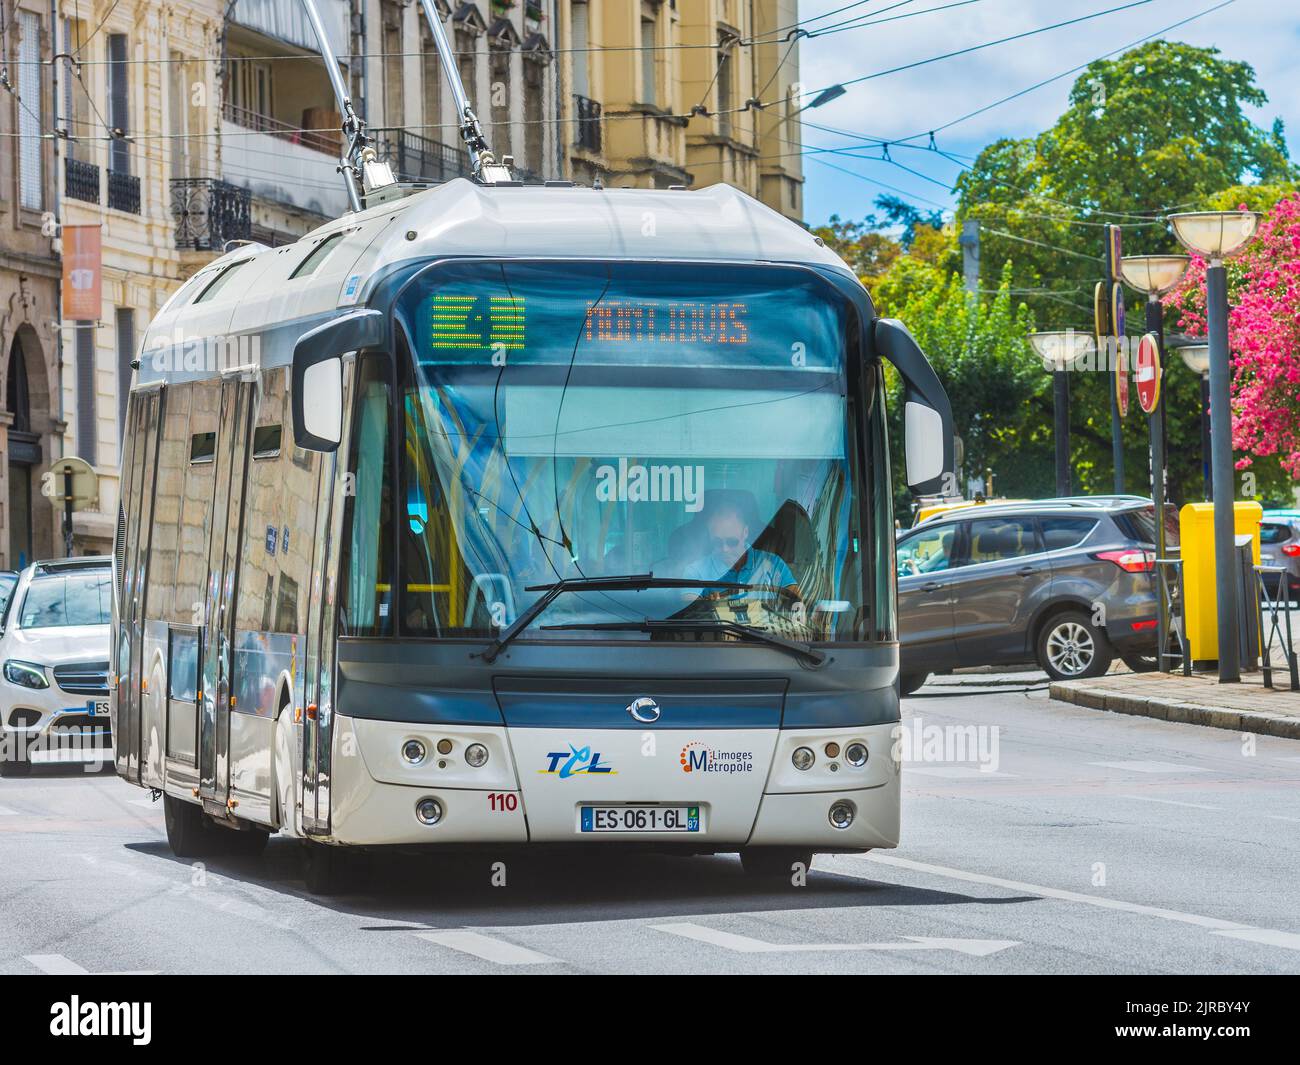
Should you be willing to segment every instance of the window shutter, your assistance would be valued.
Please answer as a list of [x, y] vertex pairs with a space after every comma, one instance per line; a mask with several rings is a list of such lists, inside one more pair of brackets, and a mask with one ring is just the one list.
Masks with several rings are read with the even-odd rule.
[[108, 38], [109, 78], [109, 124], [123, 135], [110, 142], [110, 169], [123, 174], [130, 174], [130, 162], [127, 142], [123, 138], [130, 132], [128, 79], [130, 68], [128, 64], [128, 37], [124, 34], [110, 34]]
[[77, 421], [76, 445], [79, 456], [92, 465], [96, 464], [96, 401], [95, 378], [95, 328], [93, 323], [84, 322], [78, 324], [76, 332], [76, 385]]
[[18, 107], [20, 178], [20, 201], [22, 208], [41, 211], [44, 205], [43, 186], [43, 158], [44, 142], [41, 138], [44, 115], [40, 60], [40, 40], [41, 24], [39, 16], [26, 11], [19, 11], [16, 16], [20, 35], [18, 82], [18, 94], [21, 102]]
[[131, 363], [135, 354], [134, 310], [130, 308], [117, 308], [116, 313], [116, 331], [118, 366], [118, 438], [120, 447], [125, 428], [127, 403], [133, 373]]

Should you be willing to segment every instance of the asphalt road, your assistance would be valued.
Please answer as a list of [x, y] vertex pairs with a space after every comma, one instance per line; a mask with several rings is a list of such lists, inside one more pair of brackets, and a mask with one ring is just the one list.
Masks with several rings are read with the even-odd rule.
[[[735, 857], [508, 857], [505, 886], [492, 886], [487, 859], [384, 859], [350, 892], [324, 901], [306, 894], [295, 845], [273, 838], [262, 859], [220, 858], [198, 867], [172, 857], [165, 843], [160, 805], [107, 772], [88, 774], [75, 767], [39, 766], [29, 778], [0, 780], [0, 973], [382, 972], [699, 973], [781, 972], [1290, 973], [1300, 972], [1300, 742], [1260, 737], [1252, 750], [1240, 734], [1103, 713], [1051, 702], [1041, 687], [979, 675], [960, 687], [931, 684], [904, 704], [916, 756], [905, 768], [903, 843], [896, 851], [816, 859], [805, 887], [771, 890], [745, 880]], [[943, 726], [982, 726], [983, 759], [934, 760]]]

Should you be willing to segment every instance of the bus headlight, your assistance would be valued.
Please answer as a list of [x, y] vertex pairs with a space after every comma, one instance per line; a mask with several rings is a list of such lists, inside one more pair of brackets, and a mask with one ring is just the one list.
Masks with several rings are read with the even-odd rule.
[[12, 683], [21, 686], [32, 689], [45, 689], [50, 686], [43, 667], [37, 664], [16, 660], [7, 660], [4, 664], [3, 671], [5, 678]]
[[797, 770], [801, 771], [805, 771], [811, 768], [815, 760], [814, 752], [810, 748], [801, 746], [795, 749], [792, 755], [792, 763]]
[[865, 744], [858, 741], [849, 744], [846, 748], [844, 753], [845, 761], [853, 767], [860, 767], [866, 764], [869, 756], [868, 750]]
[[433, 826], [439, 823], [443, 815], [443, 809], [440, 802], [436, 799], [431, 797], [424, 797], [416, 803], [416, 816], [421, 823], [427, 826]]
[[416, 739], [410, 739], [403, 744], [402, 751], [402, 756], [405, 761], [412, 765], [417, 765], [423, 762], [426, 756], [427, 751], [425, 745], [420, 741]]
[[829, 820], [833, 827], [840, 830], [849, 828], [854, 819], [856, 811], [854, 805], [845, 799], [833, 804], [829, 811]]
[[465, 759], [467, 764], [474, 768], [478, 768], [484, 765], [488, 761], [489, 753], [485, 745], [478, 743], [473, 743], [466, 748], [465, 753]]

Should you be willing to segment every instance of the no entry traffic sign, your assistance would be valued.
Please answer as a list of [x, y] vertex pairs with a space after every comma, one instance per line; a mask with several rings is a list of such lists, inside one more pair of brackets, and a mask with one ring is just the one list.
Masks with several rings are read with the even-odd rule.
[[1143, 411], [1149, 414], [1156, 410], [1160, 397], [1162, 369], [1160, 360], [1159, 343], [1154, 333], [1147, 333], [1140, 340], [1136, 356], [1135, 377], [1139, 403]]

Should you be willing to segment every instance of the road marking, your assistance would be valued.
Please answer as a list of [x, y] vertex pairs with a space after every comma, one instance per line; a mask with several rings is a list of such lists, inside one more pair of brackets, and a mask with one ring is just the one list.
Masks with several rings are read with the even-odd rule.
[[0, 816], [16, 816], [19, 812], [6, 807], [0, 806]]
[[1300, 935], [1255, 927], [1221, 919], [1049, 887], [914, 861], [893, 856], [872, 853], [850, 857], [856, 860], [888, 865], [967, 882], [999, 887], [1007, 890], [1142, 915], [1200, 927], [1215, 933], [1229, 934], [1237, 938], [1300, 950]]
[[1150, 802], [1209, 811], [1217, 811], [1222, 808], [1215, 806], [1164, 799], [1146, 796], [1130, 795], [1119, 795], [1118, 798], [1136, 801]]
[[88, 970], [64, 956], [57, 954], [23, 956], [27, 960], [47, 975], [102, 975], [117, 976], [140, 975], [156, 975], [158, 970], [144, 970], [140, 971], [93, 974]]
[[1292, 823], [1300, 823], [1300, 818], [1290, 817], [1279, 815], [1265, 815], [1266, 818], [1280, 820]]
[[433, 932], [413, 932], [416, 937], [495, 963], [505, 965], [556, 964], [559, 960], [521, 946], [465, 929], [455, 929]]
[[1090, 765], [1149, 774], [1196, 773], [1212, 772], [1202, 767], [1176, 764], [1156, 761], [1120, 761], [1118, 762], [1091, 762]]
[[906, 775], [916, 775], [956, 779], [1001, 778], [1010, 778], [1017, 775], [993, 770], [984, 770], [977, 767], [961, 766], [931, 767], [914, 767], [904, 763], [903, 770]]
[[1212, 934], [1296, 950], [1300, 950], [1300, 935], [1281, 931], [1264, 929], [1242, 929], [1216, 932]]
[[903, 937], [909, 942], [881, 943], [858, 943], [777, 944], [688, 922], [650, 926], [655, 930], [706, 943], [739, 953], [864, 951], [950, 950], [974, 956], [986, 956], [1020, 944], [1016, 941], [918, 937]]

